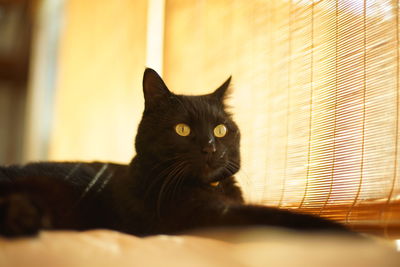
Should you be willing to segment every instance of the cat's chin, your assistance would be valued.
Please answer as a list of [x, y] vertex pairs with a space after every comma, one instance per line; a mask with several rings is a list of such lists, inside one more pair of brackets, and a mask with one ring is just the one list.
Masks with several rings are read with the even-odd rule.
[[224, 168], [222, 166], [218, 167], [212, 167], [207, 164], [205, 164], [205, 165], [202, 172], [201, 178], [204, 183], [208, 183], [217, 181], [221, 180], [226, 177], [223, 177], [223, 170]]

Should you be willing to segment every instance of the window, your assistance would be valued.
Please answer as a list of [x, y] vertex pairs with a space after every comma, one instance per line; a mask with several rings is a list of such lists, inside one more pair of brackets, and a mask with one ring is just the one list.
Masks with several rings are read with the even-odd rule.
[[400, 220], [399, 133], [400, 68], [399, 43], [399, 2], [388, 0], [322, 0], [318, 1], [282, 0], [271, 1], [207, 0], [190, 1], [178, 0], [166, 0], [166, 7], [164, 65], [165, 77], [170, 87], [183, 93], [189, 87], [191, 93], [203, 93], [216, 88], [228, 75], [233, 74], [234, 92], [231, 100], [235, 115], [242, 132], [242, 144], [243, 170], [238, 176], [250, 201], [314, 213], [347, 223], [355, 229], [383, 235], [394, 238], [400, 236]]

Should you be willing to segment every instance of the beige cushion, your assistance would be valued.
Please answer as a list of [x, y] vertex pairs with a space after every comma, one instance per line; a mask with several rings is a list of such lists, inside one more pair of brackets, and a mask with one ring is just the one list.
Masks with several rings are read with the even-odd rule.
[[400, 256], [393, 247], [391, 243], [381, 240], [355, 240], [327, 234], [310, 235], [284, 231], [279, 229], [266, 229], [241, 232], [233, 234], [208, 233], [202, 236], [156, 236], [144, 238], [140, 238], [112, 231], [102, 230], [83, 232], [60, 231], [54, 232], [42, 232], [38, 238], [27, 238], [14, 240], [0, 239], [0, 266], [20, 267], [35, 266], [50, 266], [55, 267], [74, 266], [122, 266], [191, 266], [308, 266], [338, 267], [345, 266], [359, 267], [378, 266], [400, 266]]

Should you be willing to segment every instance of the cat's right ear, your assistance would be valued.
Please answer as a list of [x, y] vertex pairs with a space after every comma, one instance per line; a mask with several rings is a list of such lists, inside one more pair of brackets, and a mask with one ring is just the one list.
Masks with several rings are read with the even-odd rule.
[[145, 109], [148, 109], [158, 105], [162, 101], [164, 100], [172, 94], [167, 87], [162, 79], [157, 72], [150, 68], [146, 68], [143, 79], [143, 89], [145, 101]]

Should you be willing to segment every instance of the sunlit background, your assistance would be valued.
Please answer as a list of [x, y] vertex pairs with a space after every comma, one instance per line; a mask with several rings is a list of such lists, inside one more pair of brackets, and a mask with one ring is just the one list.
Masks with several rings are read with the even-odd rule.
[[249, 201], [287, 208], [296, 208], [345, 222], [356, 229], [393, 237], [400, 237], [399, 124], [400, 61], [399, 50], [399, 1], [395, 0], [176, 0], [36, 0], [0, 0], [0, 163], [7, 164], [43, 160], [103, 160], [127, 163], [134, 154], [133, 140], [143, 108], [141, 81], [145, 66], [154, 68], [163, 76], [169, 88], [178, 93], [195, 94], [207, 93], [217, 88], [229, 75], [233, 75], [233, 93], [229, 103], [242, 132], [242, 171], [237, 175]]

